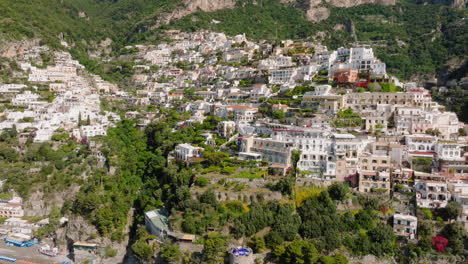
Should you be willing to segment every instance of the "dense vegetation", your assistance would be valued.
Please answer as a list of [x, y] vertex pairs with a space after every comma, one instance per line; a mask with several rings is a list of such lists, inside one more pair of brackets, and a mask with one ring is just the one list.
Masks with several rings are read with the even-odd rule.
[[[0, 136], [0, 168], [3, 172], [0, 180], [4, 180], [3, 187], [3, 191], [14, 190], [25, 199], [29, 198], [31, 194], [39, 189], [48, 195], [52, 193], [52, 190], [63, 190], [74, 184], [81, 184], [83, 180], [82, 176], [92, 172], [95, 168], [96, 161], [90, 154], [86, 146], [76, 143], [70, 139], [60, 144], [42, 143], [33, 143], [31, 136], [27, 141], [22, 143], [18, 142], [16, 128], [11, 129], [5, 129]], [[24, 175], [19, 178], [18, 175]], [[20, 153], [18, 149], [22, 150]]]

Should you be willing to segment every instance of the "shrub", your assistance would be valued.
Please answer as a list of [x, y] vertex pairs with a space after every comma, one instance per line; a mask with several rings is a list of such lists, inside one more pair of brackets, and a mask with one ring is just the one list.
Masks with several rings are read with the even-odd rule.
[[195, 185], [200, 186], [198, 187], [203, 187], [207, 186], [209, 182], [207, 178], [205, 177], [199, 177], [195, 179]]
[[106, 245], [105, 252], [105, 256], [108, 257], [115, 257], [117, 255], [117, 251], [118, 250], [114, 249], [108, 245], [107, 247]]

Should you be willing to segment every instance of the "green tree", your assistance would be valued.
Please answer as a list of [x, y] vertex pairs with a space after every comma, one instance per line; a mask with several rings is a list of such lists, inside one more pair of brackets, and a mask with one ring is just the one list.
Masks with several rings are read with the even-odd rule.
[[293, 168], [291, 172], [291, 175], [294, 177], [298, 176], [297, 175], [297, 165], [300, 159], [301, 153], [301, 151], [299, 150], [292, 150], [291, 153], [291, 163]]
[[150, 243], [148, 242], [156, 237], [154, 236], [149, 234], [146, 229], [145, 227], [139, 227], [137, 231], [137, 235], [138, 239], [131, 247], [133, 253], [137, 260], [142, 263], [147, 263], [151, 262], [154, 258], [155, 254], [157, 251], [158, 247], [157, 243]]
[[328, 191], [330, 195], [330, 197], [334, 200], [343, 201], [346, 197], [349, 192], [349, 188], [347, 184], [343, 183], [335, 183], [328, 187]]
[[333, 258], [334, 258], [334, 263], [337, 264], [348, 264], [349, 261], [348, 260], [344, 255], [340, 254], [336, 254]]
[[371, 253], [377, 256], [393, 255], [395, 251], [395, 237], [393, 233], [393, 229], [389, 226], [385, 224], [376, 227], [369, 231], [368, 230], [368, 235], [372, 243], [371, 246]]
[[467, 136], [468, 135], [467, 131], [463, 128], [459, 128], [458, 130], [458, 134], [461, 136]]
[[318, 264], [335, 264], [335, 260], [334, 257], [330, 256], [322, 256], [317, 260], [318, 261], [314, 263]]
[[336, 211], [336, 205], [330, 198], [327, 191], [322, 191], [318, 197], [313, 196], [304, 201], [297, 210], [302, 219], [302, 223], [300, 229], [300, 234], [306, 238], [317, 238], [324, 237], [328, 234], [333, 234], [341, 228], [340, 217]]
[[4, 143], [3, 142], [0, 146], [0, 157], [5, 160], [9, 162], [14, 162], [18, 160], [19, 156], [19, 154], [12, 148]]
[[216, 205], [217, 203], [216, 196], [213, 190], [211, 189], [210, 189], [205, 192], [199, 197], [199, 201], [202, 203], [204, 203], [212, 205]]
[[440, 235], [448, 239], [449, 242], [447, 247], [446, 250], [451, 253], [455, 255], [457, 255], [461, 254], [465, 252], [464, 243], [468, 238], [466, 233], [465, 232], [463, 227], [460, 223], [456, 222], [445, 225], [444, 227], [440, 233]]
[[267, 246], [270, 248], [274, 248], [284, 242], [284, 240], [280, 234], [278, 232], [274, 231], [270, 231], [265, 237], [265, 241]]
[[295, 240], [295, 241], [278, 246], [273, 250], [273, 252], [276, 258], [280, 263], [289, 264], [311, 264], [316, 262], [320, 256], [317, 250], [313, 244], [309, 242], [302, 240]]
[[283, 111], [277, 110], [278, 111], [273, 111], [272, 113], [272, 117], [275, 119], [280, 120], [285, 118], [285, 113]]
[[459, 203], [451, 201], [450, 201], [444, 209], [448, 220], [455, 220], [461, 215], [462, 211], [462, 207]]
[[432, 158], [429, 158], [422, 157], [418, 158], [413, 158], [412, 161], [412, 165], [414, 170], [416, 170], [430, 173], [432, 168]]
[[195, 185], [200, 186], [198, 187], [203, 187], [207, 186], [209, 182], [207, 178], [205, 177], [197, 177], [195, 180]]
[[293, 176], [287, 176], [282, 178], [275, 184], [273, 189], [280, 192], [284, 195], [292, 195], [294, 188], [294, 186], [295, 180]]
[[425, 133], [433, 136], [438, 136], [442, 133], [437, 129], [429, 129], [425, 131]]
[[252, 240], [251, 244], [251, 248], [253, 249], [255, 253], [258, 253], [262, 251], [266, 246], [264, 238], [261, 236], [254, 236], [250, 239]]
[[229, 154], [223, 152], [217, 151], [204, 151], [203, 154], [203, 158], [204, 158], [207, 165], [208, 166], [213, 165], [217, 166], [227, 158], [229, 157]]
[[49, 222], [46, 226], [42, 227], [41, 227], [33, 232], [34, 236], [37, 238], [41, 239], [45, 237], [54, 235], [55, 231], [60, 227], [60, 221], [61, 215], [60, 208], [57, 206], [53, 206], [49, 214], [48, 218]]
[[224, 256], [226, 253], [226, 245], [227, 247], [226, 239], [225, 237], [216, 232], [212, 232], [207, 235], [203, 242], [204, 249], [203, 247], [203, 255], [205, 262], [203, 263], [214, 264], [223, 263], [224, 261]]
[[165, 262], [166, 263], [172, 264], [173, 263], [180, 263], [180, 262], [182, 255], [179, 246], [175, 245], [166, 244], [161, 247], [161, 252], [160, 250], [161, 257]]

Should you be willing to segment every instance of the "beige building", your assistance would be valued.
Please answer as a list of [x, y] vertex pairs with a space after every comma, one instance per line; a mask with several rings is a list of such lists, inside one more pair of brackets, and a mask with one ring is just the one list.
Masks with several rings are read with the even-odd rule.
[[388, 194], [390, 193], [390, 173], [386, 171], [380, 171], [382, 172], [374, 171], [361, 171], [359, 174], [359, 192], [382, 192]]
[[365, 153], [359, 157], [359, 165], [362, 170], [372, 170], [372, 171], [380, 169], [390, 169], [392, 166], [390, 157], [386, 155], [380, 155]]
[[346, 104], [350, 107], [357, 110], [366, 108], [370, 106], [375, 106], [379, 104], [395, 104], [411, 106], [418, 106], [419, 104], [416, 99], [416, 95], [413, 93], [395, 93], [373, 92], [374, 93], [367, 92], [362, 93], [349, 93], [345, 95]]

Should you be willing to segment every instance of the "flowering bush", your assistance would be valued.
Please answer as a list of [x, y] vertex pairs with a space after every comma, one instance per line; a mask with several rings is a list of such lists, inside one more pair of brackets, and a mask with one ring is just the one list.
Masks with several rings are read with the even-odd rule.
[[448, 240], [445, 238], [440, 236], [436, 236], [432, 238], [432, 242], [434, 247], [436, 248], [438, 252], [442, 252], [448, 244]]

